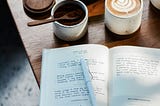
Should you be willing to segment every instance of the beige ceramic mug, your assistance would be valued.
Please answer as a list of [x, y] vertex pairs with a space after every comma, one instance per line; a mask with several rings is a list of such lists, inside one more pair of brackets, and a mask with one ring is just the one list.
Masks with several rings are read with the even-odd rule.
[[108, 29], [114, 33], [120, 35], [128, 35], [133, 33], [138, 30], [141, 24], [142, 15], [143, 7], [143, 0], [105, 0], [105, 24]]
[[[79, 39], [83, 37], [87, 31], [88, 27], [88, 10], [85, 4], [82, 2], [78, 0], [61, 0], [57, 2], [52, 9], [51, 14], [52, 17], [54, 17], [59, 8], [62, 8], [62, 6], [66, 5], [66, 4], [70, 6], [72, 6], [71, 9], [72, 9], [73, 5], [77, 5], [76, 6], [81, 8], [83, 10], [84, 14], [85, 14], [83, 19], [78, 23], [73, 25], [67, 25], [57, 21], [53, 22], [53, 29], [56, 36], [61, 39], [67, 41], [74, 41]], [[65, 21], [67, 21], [66, 19]]]

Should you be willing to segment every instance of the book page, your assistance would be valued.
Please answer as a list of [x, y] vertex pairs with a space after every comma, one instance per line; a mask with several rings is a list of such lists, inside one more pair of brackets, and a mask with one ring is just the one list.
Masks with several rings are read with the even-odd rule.
[[122, 47], [117, 47], [110, 49], [110, 64], [111, 62], [110, 70], [112, 70], [112, 80], [110, 84], [110, 106], [159, 106], [160, 104], [160, 49], [146, 48], [140, 47], [124, 46], [120, 46]]
[[80, 58], [84, 58], [87, 63], [89, 67], [90, 73], [91, 73], [92, 83], [96, 97], [97, 102], [97, 106], [106, 106], [107, 104], [107, 84], [108, 62], [108, 50], [109, 49], [104, 46], [91, 44], [90, 44], [85, 45], [73, 46], [63, 48], [53, 49], [47, 49], [43, 51], [42, 68], [41, 90], [41, 106], [91, 106], [90, 98], [89, 96], [89, 92], [85, 83], [82, 68], [80, 62]]

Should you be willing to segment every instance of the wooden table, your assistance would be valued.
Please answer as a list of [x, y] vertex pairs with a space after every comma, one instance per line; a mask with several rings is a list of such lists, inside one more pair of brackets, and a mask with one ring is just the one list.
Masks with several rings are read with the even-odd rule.
[[[116, 35], [112, 33], [105, 27], [103, 15], [99, 15], [104, 13], [104, 0], [98, 0], [98, 2], [88, 6], [89, 12], [89, 21], [88, 32], [85, 37], [77, 41], [73, 42], [66, 42], [59, 39], [55, 37], [53, 32], [52, 23], [37, 26], [33, 27], [29, 27], [27, 26], [27, 22], [34, 20], [30, 18], [25, 14], [22, 3], [22, 0], [7, 0], [10, 9], [18, 29], [19, 33], [20, 36], [22, 40], [29, 59], [34, 73], [37, 80], [38, 84], [40, 83], [41, 57], [42, 49], [45, 48], [53, 48], [67, 46], [81, 44], [91, 43], [98, 44], [102, 44], [107, 46], [110, 47], [121, 45], [132, 45], [150, 47], [160, 48], [160, 11], [156, 10], [150, 3], [149, 0], [144, 0], [144, 5], [142, 23], [140, 29], [135, 33], [130, 36], [131, 37], [125, 38], [117, 37]], [[92, 16], [96, 14], [97, 16]]]

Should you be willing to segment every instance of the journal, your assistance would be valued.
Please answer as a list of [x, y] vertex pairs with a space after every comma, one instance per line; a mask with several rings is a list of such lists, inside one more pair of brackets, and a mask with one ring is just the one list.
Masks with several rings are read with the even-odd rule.
[[97, 44], [85, 44], [83, 45], [79, 45], [67, 47], [51, 49], [44, 49], [42, 55], [41, 81], [40, 88], [41, 95], [40, 96], [40, 106], [92, 106], [90, 102], [89, 92], [85, 83], [83, 72], [81, 66], [80, 60], [83, 58], [86, 62], [88, 66], [90, 72], [91, 80], [93, 87], [97, 106], [160, 106], [160, 49], [132, 46], [119, 46], [111, 48], [101, 45]]

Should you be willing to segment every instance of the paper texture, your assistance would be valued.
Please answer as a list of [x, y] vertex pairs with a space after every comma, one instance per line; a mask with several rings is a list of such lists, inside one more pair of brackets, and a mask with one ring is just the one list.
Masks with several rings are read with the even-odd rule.
[[87, 87], [84, 80], [83, 72], [80, 65], [80, 59], [83, 58], [86, 60], [89, 66], [90, 73], [92, 74], [92, 82], [98, 106], [106, 106], [107, 102], [107, 80], [106, 82], [107, 77], [108, 69], [107, 71], [108, 65], [108, 49], [102, 46], [98, 45], [83, 45], [79, 46], [76, 46], [64, 48], [54, 49], [44, 50], [43, 53], [42, 64], [41, 95], [41, 102], [40, 106], [65, 106], [77, 106], [91, 106], [90, 100], [88, 92]]
[[160, 49], [145, 48], [137, 47], [125, 46], [127, 47], [118, 47], [110, 49], [110, 55], [112, 59], [111, 61], [112, 79], [110, 89], [110, 106], [159, 106], [160, 102], [160, 53]]

